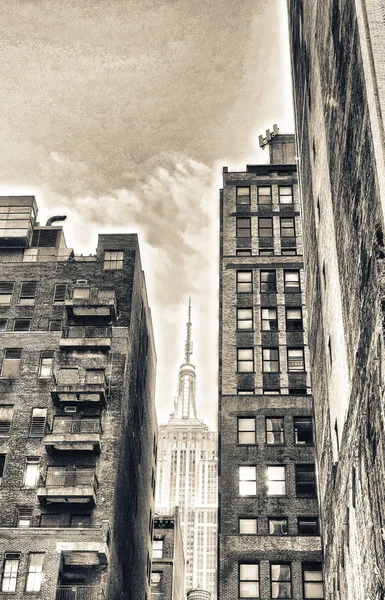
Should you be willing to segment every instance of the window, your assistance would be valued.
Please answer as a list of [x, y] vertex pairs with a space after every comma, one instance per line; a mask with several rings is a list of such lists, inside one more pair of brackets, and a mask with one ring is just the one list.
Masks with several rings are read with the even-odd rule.
[[123, 261], [124, 251], [105, 251], [104, 256], [104, 269], [123, 269]]
[[41, 588], [42, 579], [42, 575], [44, 555], [43, 553], [30, 553], [29, 558], [28, 570], [27, 574], [26, 587], [26, 592], [39, 592]]
[[273, 219], [271, 218], [261, 218], [261, 216], [258, 220], [258, 231], [259, 237], [267, 238], [272, 237], [273, 237]]
[[303, 330], [302, 309], [300, 308], [286, 308], [286, 327], [287, 331], [299, 331]]
[[6, 349], [3, 361], [2, 368], [1, 376], [5, 378], [14, 378], [18, 376], [20, 364], [22, 349]]
[[324, 599], [323, 583], [322, 563], [303, 563], [302, 567], [303, 577], [303, 594], [305, 599]]
[[278, 331], [277, 309], [275, 308], [261, 308], [261, 327], [262, 331]]
[[293, 202], [293, 191], [292, 186], [279, 186], [279, 200], [280, 204], [292, 204]]
[[253, 309], [251, 308], [246, 308], [242, 309], [237, 309], [237, 329], [240, 330], [252, 330], [253, 328]]
[[257, 519], [255, 518], [251, 518], [245, 517], [247, 518], [239, 518], [239, 532], [240, 534], [249, 535], [256, 535], [257, 533]]
[[35, 302], [36, 291], [37, 283], [36, 281], [32, 281], [28, 282], [22, 282], [21, 287], [19, 304], [26, 305], [34, 304]]
[[55, 284], [54, 294], [53, 301], [54, 304], [63, 304], [66, 298], [67, 292], [67, 284]]
[[46, 422], [47, 414], [47, 409], [37, 408], [33, 408], [32, 412], [30, 430], [30, 436], [35, 437], [43, 437], [45, 433]]
[[266, 417], [266, 443], [269, 445], [278, 445], [284, 443], [284, 419], [280, 417]]
[[2, 405], [4, 406], [0, 406], [0, 436], [9, 436], [10, 434], [12, 420], [13, 414], [13, 406], [8, 406]]
[[296, 248], [282, 248], [281, 251], [281, 255], [284, 256], [293, 256], [297, 254], [297, 252]]
[[60, 320], [50, 320], [49, 323], [49, 331], [61, 331], [62, 327], [62, 321]]
[[237, 348], [237, 372], [254, 372], [254, 353], [252, 348]]
[[279, 353], [278, 348], [262, 348], [262, 369], [264, 373], [275, 373], [279, 372]]
[[297, 293], [301, 291], [300, 284], [300, 274], [298, 270], [294, 271], [295, 270], [286, 271], [285, 269], [284, 274], [284, 292], [290, 292]]
[[14, 289], [14, 282], [0, 282], [0, 305], [7, 305], [11, 304], [12, 297]]
[[163, 539], [156, 539], [158, 540], [153, 540], [152, 549], [152, 556], [153, 560], [158, 558], [162, 558], [163, 556]]
[[280, 395], [280, 389], [278, 388], [263, 388], [263, 394], [266, 395]]
[[240, 563], [239, 566], [239, 594], [240, 598], [260, 598], [259, 587], [259, 563], [250, 564], [252, 563]]
[[287, 352], [288, 368], [288, 372], [301, 372], [305, 370], [304, 357], [304, 348], [288, 348]]
[[269, 535], [279, 536], [283, 535], [287, 535], [288, 531], [288, 522], [287, 518], [275, 518], [273, 517], [268, 519], [268, 525]]
[[151, 593], [158, 593], [162, 592], [162, 583], [163, 573], [161, 572], [152, 572], [151, 575]]
[[256, 425], [255, 418], [238, 418], [238, 444], [243, 445], [252, 444], [256, 444]]
[[[103, 299], [103, 300], [107, 299], [111, 299], [115, 300], [115, 290], [113, 289], [98, 289], [97, 294], [98, 299]], [[142, 305], [142, 312], [143, 310], [143, 303]], [[142, 319], [142, 314], [141, 317]]]
[[270, 205], [272, 202], [271, 186], [258, 186], [257, 190], [258, 198], [258, 204], [263, 205]]
[[6, 553], [5, 556], [1, 588], [2, 592], [16, 592], [17, 579], [20, 559], [20, 554], [18, 553], [16, 554]]
[[2, 480], [4, 475], [5, 462], [6, 454], [0, 454], [0, 485], [2, 484]]
[[267, 466], [267, 496], [279, 496], [286, 495], [286, 466]]
[[256, 496], [256, 466], [239, 466], [239, 496]]
[[262, 256], [273, 256], [274, 254], [274, 249], [270, 248], [271, 249], [259, 249], [259, 255]]
[[313, 432], [312, 417], [294, 417], [294, 440], [295, 444], [300, 445], [311, 445], [313, 442]]
[[30, 527], [32, 517], [33, 509], [29, 507], [19, 507], [18, 509], [17, 520], [17, 527], [22, 528], [26, 528]]
[[239, 237], [251, 237], [251, 218], [245, 218], [241, 217], [243, 218], [236, 218], [236, 236]]
[[251, 292], [253, 291], [252, 284], [252, 271], [237, 271], [236, 275], [237, 285], [237, 291], [238, 293], [247, 292]]
[[252, 256], [252, 250], [250, 249], [237, 249], [236, 252], [236, 256]]
[[88, 287], [74, 287], [72, 295], [73, 298], [89, 298], [90, 296], [90, 288]]
[[295, 222], [293, 217], [287, 218], [289, 217], [281, 217], [280, 220], [280, 229], [281, 237], [284, 238], [291, 237], [295, 237]]
[[296, 495], [300, 497], [316, 497], [316, 485], [315, 470], [315, 466], [311, 464], [301, 464], [295, 466], [296, 482]]
[[319, 536], [319, 523], [317, 517], [298, 517], [298, 535], [306, 535]]
[[0, 332], [5, 332], [7, 328], [7, 319], [0, 319]]
[[31, 320], [29, 319], [15, 319], [14, 322], [14, 326], [13, 330], [16, 332], [25, 332], [30, 331], [31, 325]]
[[238, 204], [249, 205], [250, 203], [250, 187], [246, 187], [242, 186], [243, 187], [237, 187], [236, 190], [236, 203]]
[[271, 563], [271, 597], [274, 599], [279, 599], [281, 598], [288, 599], [292, 598], [291, 573], [291, 569], [290, 565], [286, 564], [281, 564]]
[[255, 391], [255, 389], [239, 389], [238, 387], [237, 392], [237, 394], [240, 395], [254, 395]]
[[40, 457], [27, 457], [26, 461], [26, 465], [24, 479], [24, 486], [27, 488], [32, 488], [36, 487], [38, 479], [39, 473], [39, 467]]
[[52, 376], [53, 362], [53, 355], [54, 353], [50, 351], [45, 351], [41, 353], [40, 365], [39, 370], [39, 377], [43, 378], [47, 378]]
[[276, 293], [277, 290], [276, 285], [276, 271], [260, 271], [260, 289], [261, 293]]

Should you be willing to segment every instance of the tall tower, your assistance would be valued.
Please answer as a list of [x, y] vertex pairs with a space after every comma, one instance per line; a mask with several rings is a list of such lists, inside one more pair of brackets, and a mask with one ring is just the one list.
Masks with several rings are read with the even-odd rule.
[[197, 417], [196, 402], [196, 378], [195, 367], [191, 362], [191, 356], [193, 351], [191, 313], [191, 300], [189, 299], [184, 361], [179, 369], [177, 397], [174, 402], [174, 411], [170, 416], [168, 423], [159, 427], [156, 499], [156, 510], [162, 514], [172, 514], [175, 506], [179, 506], [186, 565], [185, 587], [186, 591], [194, 587], [199, 587], [210, 592], [214, 600], [216, 596], [216, 559], [217, 515], [217, 435]]

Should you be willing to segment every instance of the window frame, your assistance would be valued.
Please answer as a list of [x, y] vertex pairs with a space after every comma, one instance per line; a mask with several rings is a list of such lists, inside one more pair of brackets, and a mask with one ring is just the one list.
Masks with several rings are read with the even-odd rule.
[[[262, 374], [275, 373], [280, 373], [280, 356], [279, 347], [262, 347]], [[277, 353], [277, 358], [265, 358], [265, 353], [273, 351]], [[273, 370], [272, 368], [266, 369], [266, 365], [276, 364], [276, 368]]]
[[[284, 417], [274, 416], [265, 416], [265, 437], [266, 445], [269, 446], [281, 446], [285, 444], [285, 428]], [[274, 420], [278, 420], [282, 421], [282, 429], [280, 430], [275, 430], [274, 428], [270, 429], [268, 429], [268, 421], [272, 421]], [[269, 443], [268, 438], [268, 434], [276, 432], [276, 431], [281, 433], [281, 441], [279, 442], [275, 442]]]
[[[269, 238], [273, 238], [274, 236], [274, 232], [273, 219], [272, 217], [268, 217], [262, 216], [264, 217], [258, 217], [258, 237], [264, 239]], [[269, 221], [271, 225], [267, 226], [263, 223], [265, 221]], [[265, 232], [269, 232], [269, 234], [265, 234]]]
[[[266, 466], [266, 482], [267, 490], [266, 495], [269, 497], [287, 497], [287, 464], [271, 464]], [[269, 482], [274, 484], [278, 482], [283, 482], [283, 487], [284, 493], [269, 493]], [[283, 479], [276, 479], [269, 478], [269, 469], [276, 469], [278, 468], [283, 469], [283, 475], [284, 475]]]
[[[285, 562], [270, 562], [270, 568], [271, 598], [273, 599], [286, 598], [293, 599], [293, 590], [292, 571], [292, 567], [291, 563]], [[273, 584], [278, 582], [289, 583], [290, 586], [289, 591], [290, 596], [284, 596], [274, 595], [273, 590]], [[278, 566], [280, 567], [285, 566], [289, 567], [289, 579], [282, 580], [278, 579], [273, 579], [273, 567]]]
[[[320, 536], [319, 520], [318, 516], [310, 517], [312, 516], [298, 516], [297, 519], [297, 529], [298, 535], [305, 536]], [[315, 524], [315, 528], [314, 532], [308, 533], [302, 531], [301, 533], [300, 529], [300, 521], [304, 522], [308, 521], [308, 525], [312, 522], [316, 523]]]
[[[21, 556], [20, 553], [5, 553], [3, 563], [2, 575], [1, 580], [1, 593], [16, 593], [17, 591], [18, 575], [19, 573]], [[11, 567], [9, 571], [9, 575], [10, 576], [6, 577], [7, 569], [7, 562], [15, 562], [17, 563], [15, 572]], [[14, 589], [9, 589], [9, 585], [14, 579]], [[4, 589], [4, 584], [7, 579], [8, 581], [8, 589]], [[16, 575], [12, 576], [14, 572]]]
[[[288, 528], [288, 518], [286, 517], [279, 517], [269, 516], [267, 520], [268, 522], [268, 535], [274, 537], [288, 536], [289, 533]], [[282, 523], [285, 522], [286, 526], [286, 531], [282, 531], [277, 533], [272, 533], [270, 530], [270, 525], [273, 521], [279, 523], [280, 520], [281, 522], [281, 530], [283, 529], [282, 527]]]
[[[64, 304], [67, 297], [68, 287], [68, 283], [56, 283], [54, 287], [54, 292], [52, 302], [55, 305], [62, 305]], [[65, 294], [61, 293], [59, 295], [59, 290], [60, 286], [64, 288], [62, 291]], [[59, 300], [55, 298], [59, 297]], [[60, 299], [62, 296], [63, 300]]]
[[[23, 332], [27, 332], [31, 331], [32, 319], [29, 319], [15, 318], [13, 322], [13, 332], [21, 333]], [[28, 323], [28, 328], [24, 328], [20, 329], [20, 328], [16, 328], [18, 323], [18, 327], [20, 327], [21, 322], [22, 323]]]
[[[32, 518], [33, 514], [33, 507], [22, 506], [18, 506], [17, 509], [17, 517], [16, 526], [17, 528], [26, 529], [30, 527], [31, 527]], [[21, 525], [21, 524], [24, 520], [25, 524]], [[28, 525], [27, 523], [26, 525], [27, 521], [28, 519]], [[24, 515], [21, 514], [24, 512]], [[29, 514], [29, 519], [28, 517]]]
[[[261, 331], [264, 332], [278, 331], [279, 330], [278, 325], [278, 312], [277, 307], [261, 307]], [[274, 319], [270, 318], [264, 318], [264, 311], [275, 311], [275, 317]], [[264, 328], [264, 323], [269, 323], [269, 328]]]
[[[296, 234], [295, 217], [280, 216], [280, 235], [281, 239], [291, 238], [295, 238]], [[290, 220], [290, 225], [289, 225], [285, 222], [289, 222]]]
[[[272, 193], [272, 186], [270, 185], [261, 185], [257, 186], [257, 201], [258, 205], [269, 206], [271, 206], [273, 202]], [[262, 189], [269, 189], [270, 193], [268, 194], [261, 194], [260, 191]], [[265, 201], [260, 201], [260, 198], [269, 198], [270, 200], [269, 202]]]
[[[314, 463], [296, 463], [295, 466], [295, 489], [296, 497], [301, 498], [317, 498], [317, 492], [316, 471]], [[312, 491], [308, 491], [302, 492], [299, 491], [299, 485], [309, 485], [305, 477], [305, 481], [299, 481], [299, 473], [301, 472], [301, 468], [303, 474], [312, 472]], [[313, 469], [307, 471], [305, 469], [310, 467]]]
[[[293, 347], [287, 348], [287, 373], [302, 373], [306, 372], [305, 365], [305, 347], [303, 346], [301, 347]], [[301, 352], [301, 359], [298, 357], [289, 356], [294, 352]], [[302, 366], [300, 366], [293, 368], [293, 363], [295, 362], [301, 363]]]
[[[239, 238], [251, 238], [252, 236], [252, 222], [251, 217], [248, 217], [242, 216], [240, 217], [236, 217], [236, 237]], [[241, 225], [242, 220], [243, 221], [247, 222], [247, 226], [245, 225]], [[246, 234], [243, 233], [246, 232]]]
[[[38, 379], [49, 379], [52, 377], [53, 373], [54, 351], [42, 351], [40, 354], [39, 368], [38, 373]], [[51, 361], [48, 363], [44, 365], [44, 361]], [[46, 370], [47, 374], [42, 374]]]
[[[300, 270], [298, 269], [284, 269], [283, 271], [284, 287], [284, 293], [301, 293], [301, 283]], [[296, 285], [292, 285], [293, 282], [288, 281], [287, 278], [290, 274], [295, 274], [298, 276], [298, 280], [296, 281]]]
[[[303, 312], [302, 307], [286, 307], [285, 311], [286, 327], [286, 331], [303, 331]], [[299, 311], [300, 317], [298, 318], [289, 318], [288, 315], [291, 311]]]
[[[323, 568], [322, 563], [318, 561], [312, 562], [303, 562], [301, 572], [302, 570], [302, 580], [303, 596], [304, 600], [314, 600], [318, 599], [322, 600], [325, 596], [324, 583]], [[321, 579], [312, 579], [307, 581], [310, 583], [321, 584], [322, 590], [322, 597], [318, 596], [311, 595], [307, 595], [306, 589], [306, 585], [305, 572], [312, 573], [321, 572]], [[318, 569], [314, 569], [315, 566], [319, 567]], [[312, 570], [309, 569], [313, 566]], [[308, 567], [308, 569], [305, 568]]]
[[[238, 465], [238, 497], [255, 497], [257, 494], [257, 469], [256, 465]], [[254, 469], [254, 478], [246, 478], [245, 476], [241, 477], [241, 471], [245, 472], [245, 469]], [[242, 493], [242, 488], [246, 488], [246, 485], [242, 486], [243, 483], [248, 484], [250, 483], [253, 484], [254, 492], [252, 493]]]
[[[253, 293], [253, 271], [251, 270], [237, 270], [236, 273], [236, 292], [239, 293]], [[240, 274], [245, 275], [250, 275], [250, 281], [240, 281]], [[246, 286], [246, 285], [250, 287], [250, 289], [246, 289], [244, 290], [240, 289], [240, 286]]]
[[[251, 187], [249, 186], [236, 186], [236, 204], [239, 205], [250, 205], [251, 203]], [[240, 189], [248, 190], [248, 194], [240, 194], [239, 195], [238, 190], [242, 190]], [[241, 198], [247, 198], [247, 202], [245, 202], [238, 200]]]
[[[256, 598], [260, 598], [260, 566], [259, 562], [252, 563], [250, 562], [238, 562], [238, 598], [249, 598], [253, 599]], [[242, 578], [242, 566], [252, 566], [257, 567], [257, 579]], [[257, 595], [246, 595], [242, 594], [242, 584], [247, 582], [256, 583]]]
[[[268, 269], [260, 269], [260, 294], [277, 294], [277, 275], [276, 270]], [[269, 282], [269, 275], [273, 275], [273, 280]], [[263, 282], [263, 276], [267, 276], [267, 280]]]
[[[238, 529], [239, 535], [258, 535], [258, 518], [256, 517], [242, 516], [238, 518]], [[242, 522], [246, 521], [255, 522], [255, 532], [242, 532], [241, 529], [241, 520]]]
[[[294, 204], [293, 185], [279, 185], [278, 187], [278, 191], [279, 203], [282, 205], [292, 205]], [[281, 190], [290, 188], [291, 192], [291, 194], [283, 194], [282, 195]], [[284, 202], [280, 199], [285, 197], [287, 197], [291, 198], [291, 202]]]
[[[250, 446], [256, 445], [256, 417], [249, 417], [237, 416], [237, 444], [243, 446], [252, 445]], [[253, 421], [253, 428], [247, 429], [240, 429], [240, 421]], [[241, 441], [242, 434], [254, 434], [254, 441], [246, 442]]]
[[[124, 250], [120, 250], [116, 249], [117, 250], [104, 250], [103, 261], [103, 270], [119, 270], [123, 269], [124, 263]], [[110, 254], [112, 256], [106, 256]]]
[[[8, 379], [16, 379], [19, 375], [21, 362], [22, 352], [22, 348], [5, 348], [2, 362], [1, 371], [1, 378]], [[14, 367], [17, 361], [17, 370], [14, 374], [6, 373], [5, 375], [4, 371], [6, 367], [10, 367], [12, 363], [8, 364], [7, 360], [8, 361], [14, 361]], [[20, 354], [20, 358], [7, 358], [7, 353], [16, 352], [17, 350]]]
[[[237, 368], [237, 373], [255, 373], [255, 357], [254, 348], [249, 348], [237, 347], [237, 360], [236, 364]], [[241, 352], [251, 352], [251, 358], [240, 358]], [[247, 364], [251, 363], [251, 368], [241, 368], [242, 364]]]
[[[25, 458], [25, 463], [23, 479], [23, 489], [33, 489], [37, 487], [39, 478], [40, 470], [40, 466], [41, 456], [29, 456]], [[35, 470], [36, 474], [34, 484], [28, 485], [27, 486], [28, 465], [36, 465]]]
[[[21, 284], [19, 296], [19, 300], [18, 305], [34, 305], [36, 299], [37, 287], [38, 281], [34, 280], [29, 281], [25, 281], [21, 282]], [[34, 288], [32, 292], [28, 292], [28, 286], [32, 286], [32, 289], [34, 283]], [[27, 290], [23, 291], [23, 288], [27, 288]]]
[[[314, 444], [314, 435], [313, 418], [310, 416], [293, 416], [293, 425], [294, 441], [294, 445], [297, 446], [313, 446]], [[298, 435], [297, 422], [302, 420], [302, 421], [306, 421], [304, 420], [310, 421], [311, 426], [310, 430], [311, 432], [311, 442], [302, 442], [298, 441]]]
[[[29, 437], [33, 437], [36, 438], [40, 437], [44, 437], [47, 421], [47, 408], [33, 407], [31, 411], [30, 425], [29, 432]], [[42, 412], [44, 416], [35, 414], [38, 411]]]
[[[45, 554], [44, 552], [30, 552], [28, 558], [28, 566], [26, 574], [25, 589], [25, 593], [40, 593], [43, 580], [43, 566], [44, 562]], [[38, 556], [42, 558], [40, 566], [39, 563], [33, 567], [32, 562], [32, 557], [36, 557]], [[28, 589], [30, 584], [30, 580], [32, 583], [32, 589]]]
[[[160, 537], [162, 538], [153, 539], [152, 544], [152, 559], [153, 561], [163, 557], [164, 547], [164, 537]], [[155, 544], [160, 544], [159, 548], [155, 548]]]
[[[254, 331], [254, 312], [253, 307], [237, 307], [236, 312], [236, 317], [237, 321], [236, 325], [237, 331]], [[248, 311], [250, 311], [252, 315], [247, 318], [241, 317], [240, 314], [243, 310], [243, 312]], [[250, 322], [250, 326], [248, 327], [242, 327], [241, 323], [247, 323], [245, 322]]]
[[[12, 300], [15, 289], [15, 282], [13, 281], [1, 281], [0, 284], [0, 306], [8, 306], [12, 304]], [[9, 299], [5, 302], [1, 301], [5, 296]], [[8, 287], [8, 291], [3, 291], [7, 289], [7, 285]]]
[[9, 437], [11, 434], [13, 418], [14, 409], [14, 405], [0, 405], [0, 412], [4, 411], [5, 415], [9, 413], [10, 418], [0, 418], [0, 439], [4, 437]]

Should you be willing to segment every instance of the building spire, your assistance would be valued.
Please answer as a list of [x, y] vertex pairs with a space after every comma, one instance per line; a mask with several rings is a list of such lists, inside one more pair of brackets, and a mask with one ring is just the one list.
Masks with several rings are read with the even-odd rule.
[[184, 358], [184, 362], [180, 367], [178, 381], [178, 393], [174, 403], [174, 412], [171, 416], [172, 419], [197, 419], [196, 409], [195, 390], [196, 379], [195, 366], [191, 364], [191, 356], [193, 352], [191, 313], [191, 297], [189, 297], [188, 310], [188, 321], [186, 324], [186, 334]]
[[188, 321], [186, 324], [186, 331], [185, 354], [185, 362], [186, 364], [190, 364], [190, 359], [193, 352], [193, 346], [191, 338], [192, 325], [191, 320], [191, 296], [189, 297], [188, 312]]

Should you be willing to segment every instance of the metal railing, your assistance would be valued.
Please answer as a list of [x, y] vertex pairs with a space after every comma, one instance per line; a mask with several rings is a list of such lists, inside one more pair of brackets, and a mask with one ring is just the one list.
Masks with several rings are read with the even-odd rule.
[[70, 326], [62, 329], [62, 337], [67, 339], [80, 338], [107, 338], [111, 337], [112, 333], [111, 327], [105, 327], [83, 326]]
[[56, 600], [105, 600], [105, 595], [103, 589], [95, 586], [58, 586], [56, 592]]
[[44, 487], [66, 487], [89, 486], [93, 486], [96, 490], [98, 483], [94, 470], [86, 469], [81, 469], [69, 471], [51, 468], [47, 470], [47, 472]]
[[92, 419], [72, 419], [60, 417], [55, 417], [53, 423], [52, 429], [52, 433], [72, 434], [87, 433], [100, 433], [102, 432], [100, 420], [96, 418]]

